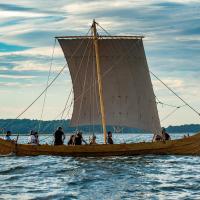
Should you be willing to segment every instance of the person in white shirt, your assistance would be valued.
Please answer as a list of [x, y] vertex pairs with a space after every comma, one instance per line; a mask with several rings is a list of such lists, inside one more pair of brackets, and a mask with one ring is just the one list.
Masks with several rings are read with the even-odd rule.
[[39, 141], [38, 134], [37, 132], [31, 131], [31, 133], [28, 139], [28, 144], [37, 145], [39, 145]]

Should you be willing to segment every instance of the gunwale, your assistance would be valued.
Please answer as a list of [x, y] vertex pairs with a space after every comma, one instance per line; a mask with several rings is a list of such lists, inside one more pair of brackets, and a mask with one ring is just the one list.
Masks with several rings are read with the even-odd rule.
[[106, 144], [88, 145], [70, 146], [64, 145], [56, 146], [45, 144], [41, 145], [19, 144], [15, 144], [14, 142], [6, 141], [0, 138], [0, 155], [6, 155], [13, 154], [17, 156], [29, 156], [48, 155], [63, 156], [82, 157], [86, 157], [90, 156], [94, 157], [115, 156], [123, 156], [146, 155], [150, 154], [161, 155], [200, 155], [200, 133], [186, 138], [162, 142], [145, 142], [125, 144], [116, 144], [110, 145]]

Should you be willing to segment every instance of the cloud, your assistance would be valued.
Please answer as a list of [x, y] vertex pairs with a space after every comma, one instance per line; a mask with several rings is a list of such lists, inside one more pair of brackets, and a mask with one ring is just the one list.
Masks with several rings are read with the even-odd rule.
[[[42, 87], [36, 84], [46, 83], [51, 57], [54, 40], [54, 36], [65, 35], [85, 35], [91, 25], [93, 18], [110, 33], [115, 35], [136, 35], [140, 34], [145, 35], [144, 44], [149, 65], [152, 71], [184, 97], [189, 100], [193, 96], [191, 103], [197, 105], [199, 98], [199, 82], [200, 62], [199, 51], [200, 42], [199, 38], [200, 32], [199, 26], [200, 14], [199, 10], [200, 6], [199, 0], [151, 0], [147, 1], [135, 0], [119, 1], [121, 0], [107, 1], [103, 0], [99, 1], [85, 1], [61, 0], [57, 1], [51, 0], [47, 1], [41, 0], [34, 1], [24, 0], [9, 2], [5, 0], [1, 0], [0, 8], [1, 18], [0, 24], [1, 28], [0, 35], [0, 71], [2, 82], [5, 88], [12, 88], [12, 92], [18, 87], [17, 83], [25, 87], [29, 85], [32, 90], [25, 90], [30, 95], [33, 88]], [[61, 49], [58, 44], [56, 46], [52, 71], [53, 75], [66, 63]], [[156, 94], [162, 97], [167, 101], [177, 102], [171, 94], [167, 92], [155, 79], [153, 82]], [[63, 87], [69, 87], [70, 78], [68, 73], [68, 79], [63, 74], [57, 84], [63, 85]], [[59, 96], [63, 96], [63, 91], [59, 90], [57, 94]], [[56, 104], [58, 104], [58, 100], [52, 98], [55, 90], [51, 97]], [[16, 83], [14, 77], [20, 77]], [[98, 32], [105, 34], [102, 30]], [[35, 78], [25, 78], [33, 76]], [[17, 95], [17, 90], [13, 94]]]
[[0, 42], [0, 52], [9, 52], [18, 51], [22, 51], [30, 48], [28, 47], [20, 46], [16, 45], [12, 45]]
[[[183, 81], [184, 80], [176, 79], [168, 78], [166, 79], [162, 79], [163, 82], [170, 87], [175, 89], [176, 88], [183, 88], [185, 85]], [[159, 80], [154, 80], [153, 83], [154, 86], [157, 87], [163, 86]]]
[[30, 76], [16, 75], [4, 75], [0, 74], [0, 78], [13, 79], [31, 79], [36, 77], [34, 76]]
[[1, 18], [7, 18], [20, 17], [18, 18], [24, 17], [28, 18], [39, 17], [43, 17], [47, 15], [43, 14], [30, 12], [26, 12], [12, 11], [0, 11]]
[[7, 71], [9, 69], [5, 67], [0, 67], [0, 71]]

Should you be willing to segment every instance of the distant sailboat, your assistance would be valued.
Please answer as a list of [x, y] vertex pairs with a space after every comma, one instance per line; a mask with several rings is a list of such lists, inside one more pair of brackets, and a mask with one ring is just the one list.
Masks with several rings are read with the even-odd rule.
[[120, 144], [108, 145], [106, 141], [107, 133], [106, 126], [109, 125], [116, 127], [133, 127], [156, 134], [161, 134], [161, 127], [154, 94], [142, 40], [143, 36], [99, 36], [96, 27], [96, 23], [94, 20], [91, 28], [92, 32], [92, 36], [70, 36], [56, 37], [60, 44], [68, 64], [72, 80], [74, 95], [74, 107], [71, 122], [71, 126], [77, 127], [84, 125], [102, 125], [104, 137], [104, 144], [92, 145], [70, 146], [61, 145], [61, 146], [44, 145], [36, 146], [21, 144], [15, 144], [11, 142], [0, 139], [0, 154], [6, 154], [14, 152], [17, 155], [58, 155], [81, 156], [107, 156], [114, 155], [118, 156], [125, 155], [150, 154], [172, 154], [195, 155], [200, 154], [200, 135], [198, 135], [178, 140], [152, 143], [154, 142], [127, 144]]

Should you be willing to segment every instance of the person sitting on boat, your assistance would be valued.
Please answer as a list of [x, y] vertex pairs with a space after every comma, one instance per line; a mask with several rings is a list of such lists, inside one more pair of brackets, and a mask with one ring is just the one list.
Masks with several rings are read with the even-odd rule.
[[162, 136], [164, 141], [169, 140], [171, 140], [171, 138], [169, 134], [167, 133], [165, 128], [163, 128], [162, 131]]
[[39, 145], [39, 138], [38, 133], [32, 130], [28, 139], [28, 144], [37, 145]]
[[40, 145], [39, 144], [39, 137], [38, 132], [35, 132], [36, 144]]
[[89, 138], [90, 143], [89, 141], [89, 143], [92, 145], [97, 144], [96, 140], [96, 136], [94, 135], [93, 134], [91, 138]]
[[82, 145], [82, 141], [83, 142], [86, 144], [88, 143], [83, 139], [82, 132], [78, 132], [75, 136], [75, 142], [74, 140], [76, 146], [77, 145]]
[[107, 140], [107, 144], [114, 144], [112, 137], [112, 132], [110, 131], [109, 130]]
[[65, 135], [63, 131], [62, 127], [58, 127], [57, 131], [54, 133], [54, 145], [63, 145], [65, 139]]
[[75, 145], [75, 135], [71, 135], [69, 141], [68, 140], [68, 145]]
[[11, 141], [10, 135], [11, 137], [11, 131], [7, 131], [5, 136], [4, 139], [4, 140]]
[[161, 138], [163, 137], [157, 134], [154, 134], [153, 141], [153, 142], [162, 141], [163, 139]]

